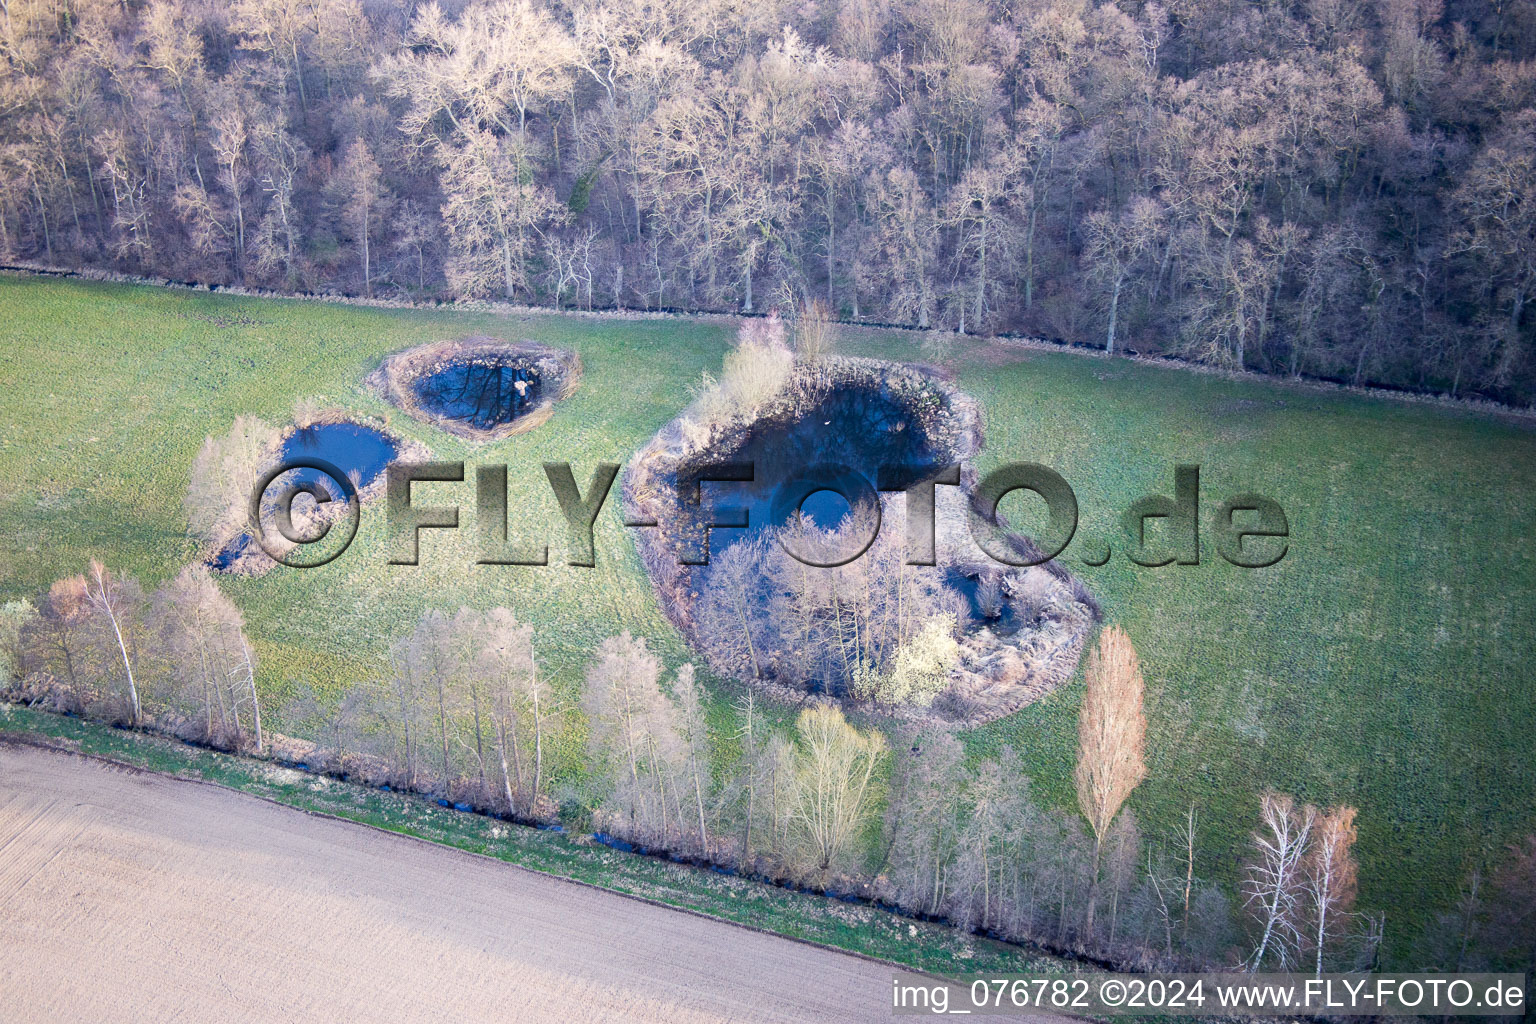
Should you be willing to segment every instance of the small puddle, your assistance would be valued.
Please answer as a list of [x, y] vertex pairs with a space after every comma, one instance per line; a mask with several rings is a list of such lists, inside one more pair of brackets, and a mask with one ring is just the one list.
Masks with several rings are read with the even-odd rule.
[[459, 421], [478, 430], [487, 430], [512, 422], [537, 406], [541, 401], [542, 382], [536, 368], [509, 362], [484, 363], [472, 362], [451, 364], [412, 383], [416, 398], [421, 407], [438, 416]]
[[241, 534], [226, 545], [206, 563], [209, 568], [218, 572], [227, 572], [231, 570], [241, 557], [245, 555], [250, 547], [252, 540], [248, 534]]
[[951, 569], [945, 573], [946, 584], [965, 599], [969, 624], [988, 627], [996, 636], [1007, 637], [1017, 634], [1021, 629], [1037, 624], [1032, 620], [1026, 621], [1026, 616], [1016, 601], [1007, 600], [997, 581], [988, 582], [978, 576]]

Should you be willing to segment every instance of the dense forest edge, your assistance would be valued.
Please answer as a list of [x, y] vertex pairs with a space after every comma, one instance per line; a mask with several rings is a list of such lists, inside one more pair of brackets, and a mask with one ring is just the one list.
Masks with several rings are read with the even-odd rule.
[[1529, 404], [1536, 394], [1529, 299], [1536, 282], [1536, 19], [1528, 6], [1435, 0], [1125, 3], [1049, 0], [1012, 7], [962, 0], [933, 3], [501, 3], [401, 5], [350, 0], [61, 4], [9, 3], [1, 16], [0, 255], [13, 260], [278, 291], [419, 300], [481, 298], [559, 307], [785, 313], [819, 305], [835, 318], [950, 332], [1020, 334], [1262, 372]]

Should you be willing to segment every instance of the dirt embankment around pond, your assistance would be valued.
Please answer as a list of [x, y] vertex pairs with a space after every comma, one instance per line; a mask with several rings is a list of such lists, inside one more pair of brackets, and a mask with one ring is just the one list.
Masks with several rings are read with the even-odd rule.
[[446, 848], [288, 809], [241, 794], [38, 749], [0, 743], [0, 933], [6, 937], [0, 972], [5, 1019], [223, 1022], [294, 1020], [403, 1021], [849, 1021], [887, 1018], [893, 968], [593, 889]]

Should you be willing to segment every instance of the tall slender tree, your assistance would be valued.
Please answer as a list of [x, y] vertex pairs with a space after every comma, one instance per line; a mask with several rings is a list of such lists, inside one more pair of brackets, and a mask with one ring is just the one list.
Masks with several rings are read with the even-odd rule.
[[1126, 633], [1119, 626], [1106, 626], [1088, 660], [1085, 676], [1085, 693], [1079, 717], [1079, 740], [1075, 780], [1079, 806], [1094, 835], [1093, 866], [1086, 912], [1085, 939], [1093, 939], [1102, 847], [1115, 817], [1131, 793], [1147, 775], [1144, 757], [1146, 723], [1143, 708], [1144, 683], [1137, 655]]

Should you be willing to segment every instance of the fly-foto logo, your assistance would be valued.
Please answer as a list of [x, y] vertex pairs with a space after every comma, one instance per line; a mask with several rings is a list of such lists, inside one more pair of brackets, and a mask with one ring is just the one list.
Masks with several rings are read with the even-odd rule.
[[[881, 530], [880, 493], [900, 493], [905, 503], [907, 565], [935, 565], [936, 488], [961, 485], [961, 466], [881, 466], [873, 477], [840, 464], [815, 464], [783, 480], [771, 491], [771, 520], [788, 523], [815, 493], [835, 493], [852, 509], [865, 509], [857, 531], [834, 553], [807, 544], [792, 531], [778, 531], [778, 542], [790, 556], [810, 566], [831, 567], [855, 561], [873, 545]], [[259, 479], [250, 499], [253, 536], [280, 564], [303, 569], [328, 563], [347, 549], [358, 530], [360, 501], [357, 488], [335, 465], [304, 458], [275, 467]], [[1080, 503], [1064, 476], [1038, 463], [1011, 463], [992, 470], [976, 484], [967, 506], [971, 538], [989, 558], [1011, 566], [1033, 566], [1063, 556], [1077, 535]], [[1123, 510], [1119, 543], [1082, 543], [1076, 556], [1087, 565], [1104, 566], [1118, 551], [1137, 567], [1201, 564], [1202, 501], [1199, 465], [1177, 464], [1172, 495], [1147, 495]], [[712, 530], [752, 528], [750, 508], [730, 504], [730, 487], [756, 483], [756, 467], [751, 461], [698, 464], [676, 480], [677, 509], [687, 520], [677, 532], [679, 564], [708, 565]], [[386, 503], [391, 565], [419, 565], [422, 531], [459, 529], [460, 505], [419, 505], [412, 497], [413, 483], [465, 483], [464, 462], [397, 462], [386, 468]], [[1276, 565], [1289, 550], [1290, 522], [1279, 502], [1251, 491], [1220, 499], [1208, 519], [1218, 556], [1234, 566], [1257, 569]], [[583, 490], [568, 462], [547, 462], [542, 465], [565, 524], [568, 565], [590, 567], [596, 564], [594, 527], [620, 468], [617, 463], [598, 463]], [[505, 464], [475, 467], [475, 512], [480, 534], [480, 565], [548, 566], [547, 541], [511, 543], [508, 530], [508, 468]], [[1027, 550], [1009, 542], [997, 515], [1004, 497], [1020, 492], [1032, 493], [1044, 503], [1048, 519]], [[302, 494], [312, 498], [315, 510], [295, 524], [294, 501]], [[320, 472], [325, 479], [283, 480], [295, 468]], [[625, 518], [627, 528], [655, 528], [662, 525], [653, 519]], [[326, 542], [324, 556], [310, 559], [296, 553]], [[339, 525], [345, 532], [339, 540], [331, 535]], [[269, 523], [281, 540], [269, 536]]]

